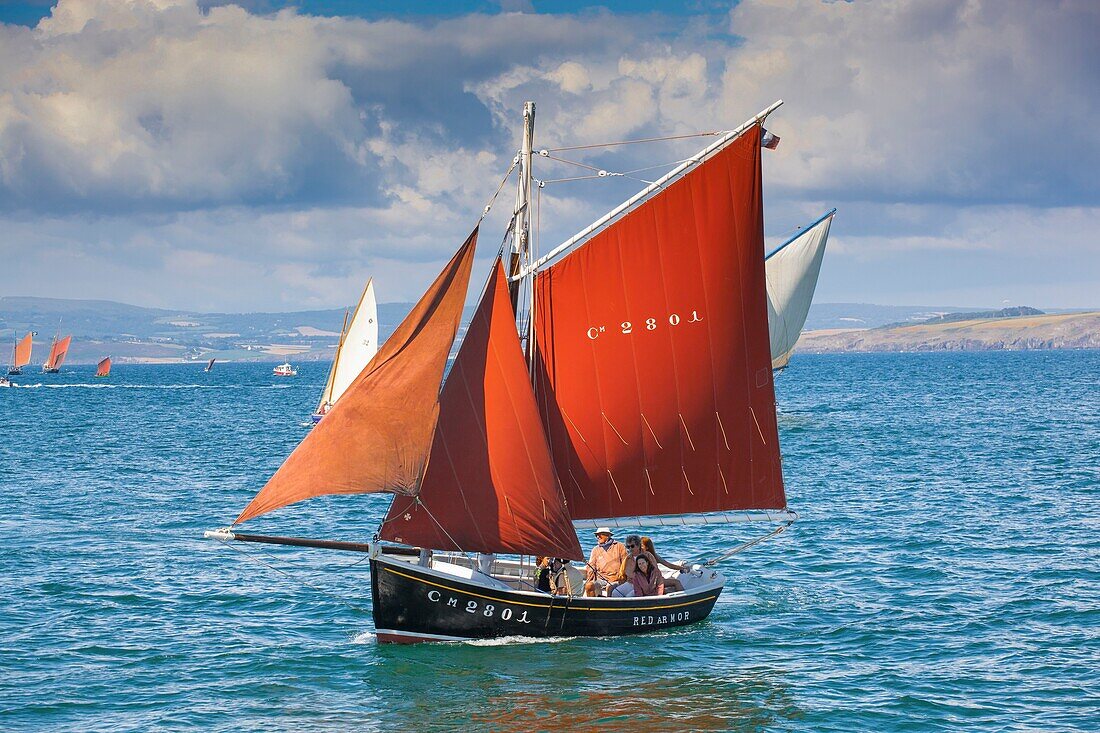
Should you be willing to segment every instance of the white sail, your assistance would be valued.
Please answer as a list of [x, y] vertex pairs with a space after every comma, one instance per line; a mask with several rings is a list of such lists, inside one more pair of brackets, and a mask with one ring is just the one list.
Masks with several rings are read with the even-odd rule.
[[782, 369], [787, 365], [805, 323], [817, 283], [831, 222], [836, 210], [833, 209], [798, 235], [782, 245], [766, 257], [766, 273], [772, 369]]
[[326, 411], [326, 403], [330, 406], [336, 403], [340, 397], [372, 359], [378, 350], [378, 324], [376, 296], [371, 278], [366, 286], [336, 353], [331, 373], [319, 409], [320, 413]]

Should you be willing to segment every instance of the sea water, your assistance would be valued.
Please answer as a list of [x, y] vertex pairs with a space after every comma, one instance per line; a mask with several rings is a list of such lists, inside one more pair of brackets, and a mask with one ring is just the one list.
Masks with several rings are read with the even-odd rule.
[[[220, 543], [202, 538], [203, 530], [227, 525], [302, 437], [326, 375], [326, 364], [303, 364], [297, 378], [272, 377], [271, 365], [219, 364], [208, 374], [198, 365], [116, 366], [108, 380], [93, 379], [91, 365], [16, 378], [22, 388], [0, 390], [0, 487], [4, 505], [0, 551], [0, 727], [4, 730], [556, 730], [1063, 730], [1100, 730], [1100, 352], [798, 356], [776, 382], [788, 501], [802, 516], [789, 531], [726, 562], [729, 584], [710, 618], [701, 624], [633, 638], [487, 642], [408, 646], [377, 645], [372, 635], [368, 565], [361, 554]], [[249, 523], [255, 531], [368, 541], [386, 507], [386, 497], [322, 497]], [[695, 560], [716, 556], [764, 527], [695, 527], [654, 533], [661, 554]]]

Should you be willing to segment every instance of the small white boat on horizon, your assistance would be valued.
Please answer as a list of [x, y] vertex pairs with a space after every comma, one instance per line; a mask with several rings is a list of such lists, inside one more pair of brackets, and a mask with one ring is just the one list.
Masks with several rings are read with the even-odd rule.
[[273, 369], [273, 374], [276, 376], [288, 377], [297, 376], [297, 372], [289, 362], [286, 362]]

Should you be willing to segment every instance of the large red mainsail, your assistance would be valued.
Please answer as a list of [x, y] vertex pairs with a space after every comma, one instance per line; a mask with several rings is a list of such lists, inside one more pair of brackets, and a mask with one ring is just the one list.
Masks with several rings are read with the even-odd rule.
[[33, 332], [29, 332], [18, 342], [14, 349], [12, 367], [18, 369], [29, 364], [31, 360], [32, 342]]
[[325, 417], [298, 446], [235, 521], [239, 523], [282, 506], [321, 495], [385, 492], [413, 493], [419, 488], [439, 409], [439, 385], [461, 319], [478, 233], [476, 228], [429, 289]]
[[779, 509], [786, 506], [780, 461], [770, 354], [764, 268], [759, 124], [738, 139], [536, 277], [537, 395], [557, 472], [574, 519], [698, 513], [742, 509]]
[[57, 369], [61, 367], [64, 361], [71, 342], [71, 336], [67, 336], [57, 341], [53, 344], [44, 367], [47, 369]]
[[440, 395], [440, 414], [424, 479], [416, 496], [395, 496], [381, 531], [384, 539], [412, 545], [450, 550], [542, 555], [584, 559], [553, 468], [517, 333], [502, 262], [498, 261]]

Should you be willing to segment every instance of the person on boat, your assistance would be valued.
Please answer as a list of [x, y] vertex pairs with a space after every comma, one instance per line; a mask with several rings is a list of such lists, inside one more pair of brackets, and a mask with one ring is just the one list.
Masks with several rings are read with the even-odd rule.
[[[681, 565], [669, 562], [660, 557], [656, 552], [651, 538], [645, 536], [640, 537], [642, 548], [649, 553], [654, 559], [657, 564], [659, 571], [661, 565], [673, 570], [683, 573], [689, 573], [692, 569], [686, 565]], [[670, 576], [664, 576], [664, 583], [666, 591], [670, 593], [684, 590], [683, 584], [678, 578]]]
[[536, 567], [535, 574], [536, 588], [540, 591], [546, 593], [551, 593], [551, 570], [552, 560], [548, 557], [539, 557]]
[[572, 596], [580, 595], [585, 585], [583, 576], [579, 569], [573, 566], [567, 559], [555, 558], [550, 561], [550, 573], [551, 591], [553, 595]]
[[654, 563], [651, 563], [649, 557], [645, 555], [638, 555], [635, 562], [634, 571], [631, 576], [631, 581], [633, 588], [633, 597], [663, 595], [665, 590], [664, 579]]
[[623, 544], [614, 540], [610, 527], [598, 527], [595, 533], [597, 544], [592, 550], [589, 558], [585, 591], [585, 596], [607, 595], [609, 590], [620, 584], [625, 580], [624, 570], [628, 552]]
[[629, 534], [625, 539], [625, 546], [629, 554], [624, 562], [622, 574], [624, 581], [613, 589], [611, 595], [626, 597], [632, 595], [632, 578], [635, 568], [635, 564], [638, 558], [647, 557], [650, 567], [657, 567], [656, 558], [645, 550], [639, 536], [635, 534]]

